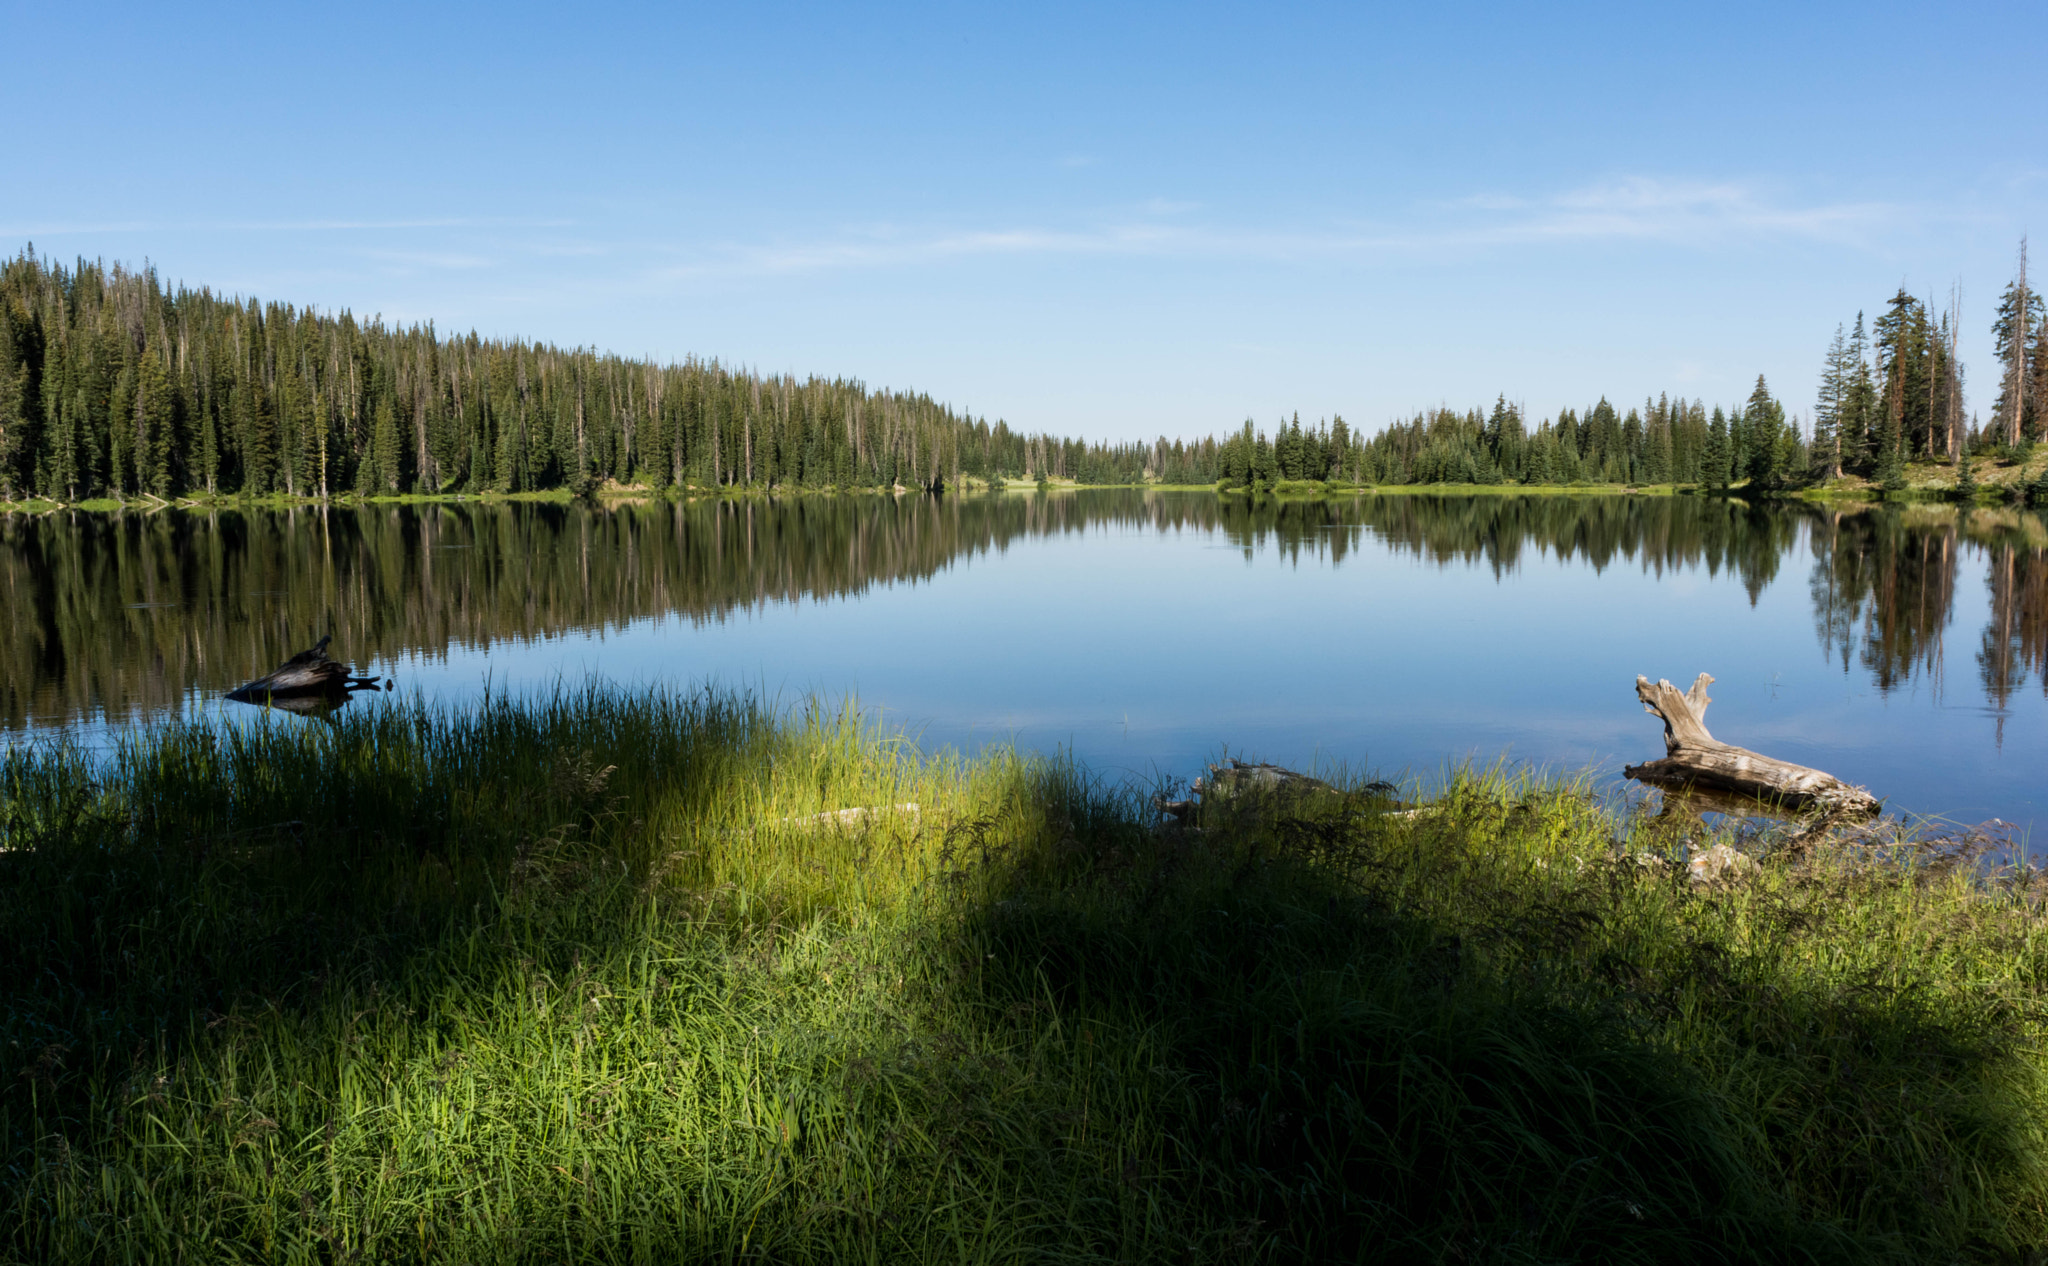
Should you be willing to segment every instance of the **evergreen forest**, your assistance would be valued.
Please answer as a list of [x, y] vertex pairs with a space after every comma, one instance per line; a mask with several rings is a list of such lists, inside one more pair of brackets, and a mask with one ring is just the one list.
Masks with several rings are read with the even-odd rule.
[[1048, 451], [1065, 460], [1078, 446], [1012, 432], [912, 393], [870, 389], [855, 380], [760, 375], [704, 360], [661, 365], [578, 349], [440, 334], [429, 324], [405, 327], [163, 284], [154, 272], [86, 262], [62, 268], [28, 251], [0, 268], [0, 500], [35, 495], [66, 502], [104, 496], [165, 498], [196, 493], [294, 496], [590, 489], [607, 480], [656, 488], [938, 486], [967, 474], [1044, 465]]
[[1533, 422], [1502, 394], [1489, 409], [1432, 409], [1366, 434], [1339, 416], [1305, 425], [1298, 414], [1265, 432], [1250, 421], [1224, 437], [1113, 444], [1016, 430], [913, 392], [871, 388], [854, 379], [762, 374], [703, 359], [661, 364], [577, 348], [460, 335], [164, 284], [155, 272], [81, 260], [65, 268], [30, 249], [0, 266], [0, 501], [284, 494], [290, 497], [541, 490], [916, 487], [1049, 479], [1089, 484], [1273, 486], [1296, 480], [1375, 484], [1678, 485], [1770, 492], [1854, 477], [1901, 489], [1908, 461], [1954, 464], [1962, 485], [1974, 489], [1965, 453], [2025, 456], [2042, 432], [2048, 365], [2039, 353], [2048, 321], [2022, 264], [1998, 304], [1993, 331], [2001, 362], [1990, 420], [1966, 417], [1955, 298], [1943, 311], [1901, 288], [1874, 319], [1838, 329], [1825, 354], [1819, 394], [1804, 426], [1763, 380], [1732, 409], [1668, 393], [1622, 409], [1606, 400]]

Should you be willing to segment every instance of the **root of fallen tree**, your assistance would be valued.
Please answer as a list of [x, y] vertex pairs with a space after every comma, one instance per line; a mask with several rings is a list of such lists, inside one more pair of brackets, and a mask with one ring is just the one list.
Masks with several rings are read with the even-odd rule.
[[293, 656], [271, 673], [247, 683], [226, 695], [229, 700], [260, 705], [276, 705], [296, 710], [294, 703], [317, 704], [339, 702], [355, 691], [379, 689], [378, 678], [353, 676], [348, 665], [329, 658], [325, 651], [331, 639], [330, 635], [323, 637], [312, 647]]
[[1663, 721], [1667, 756], [1623, 769], [1626, 777], [1671, 790], [1701, 789], [1744, 797], [1793, 813], [1818, 811], [1838, 820], [1867, 818], [1879, 812], [1879, 802], [1864, 788], [1847, 784], [1825, 772], [1769, 757], [1716, 740], [1704, 726], [1704, 713], [1711, 700], [1705, 691], [1714, 678], [1702, 672], [1689, 691], [1681, 692], [1668, 681], [1637, 677], [1636, 692], [1646, 710]]

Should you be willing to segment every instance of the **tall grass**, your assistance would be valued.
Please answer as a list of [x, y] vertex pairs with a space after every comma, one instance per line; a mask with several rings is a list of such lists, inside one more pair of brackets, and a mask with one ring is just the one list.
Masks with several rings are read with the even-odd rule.
[[195, 726], [137, 732], [103, 762], [45, 748], [0, 757], [0, 1258], [62, 1261], [1287, 1260], [1543, 1261], [2008, 1260], [2048, 1242], [2040, 893], [2023, 877], [1846, 847], [1769, 851], [1753, 879], [1702, 889], [1679, 864], [1702, 830], [1604, 809], [1578, 787], [1479, 772], [1451, 780], [1421, 814], [1393, 815], [1356, 796], [1215, 810], [1197, 828], [1155, 826], [1142, 788], [1109, 787], [1058, 761], [930, 756], [831, 710], [776, 714], [742, 698], [592, 688], [458, 715], [421, 706], [353, 711], [331, 725]]

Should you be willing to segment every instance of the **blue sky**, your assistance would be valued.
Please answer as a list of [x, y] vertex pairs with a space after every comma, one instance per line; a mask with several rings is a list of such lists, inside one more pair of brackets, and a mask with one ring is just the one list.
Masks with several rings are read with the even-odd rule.
[[688, 355], [914, 389], [1018, 426], [1113, 439], [1200, 434], [1298, 411], [1374, 427], [1424, 406], [1522, 399], [1532, 412], [1666, 391], [1734, 403], [1761, 372], [1803, 413], [1832, 329], [1905, 287], [1927, 297], [1961, 284], [1970, 406], [1988, 413], [1996, 375], [1987, 327], [2023, 231], [2048, 232], [2048, 29], [2035, 5], [1227, 6], [178, 6], [7, 3], [10, 136], [0, 189], [0, 248], [155, 264], [167, 278], [279, 300], [664, 358]]

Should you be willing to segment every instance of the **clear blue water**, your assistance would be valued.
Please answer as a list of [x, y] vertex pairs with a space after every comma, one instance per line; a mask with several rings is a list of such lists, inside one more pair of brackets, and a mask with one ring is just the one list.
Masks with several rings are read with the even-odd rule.
[[310, 641], [313, 628], [336, 632], [335, 655], [450, 706], [600, 676], [628, 684], [726, 685], [786, 701], [847, 698], [929, 747], [1063, 749], [1108, 778], [1189, 778], [1222, 754], [1429, 779], [1459, 761], [1518, 763], [1615, 780], [1622, 764], [1661, 754], [1660, 726], [1634, 699], [1634, 677], [1716, 677], [1708, 723], [1719, 738], [1861, 782], [1905, 814], [2040, 825], [2048, 748], [2048, 534], [2036, 516], [1877, 506], [1838, 513], [1690, 499], [1376, 496], [1256, 505], [1211, 496], [1103, 491], [1039, 498], [849, 498], [613, 507], [455, 506], [200, 518], [179, 526], [7, 521], [5, 588], [13, 634], [0, 683], [0, 718], [16, 735], [65, 731], [95, 742], [121, 722], [225, 706], [216, 695]]

